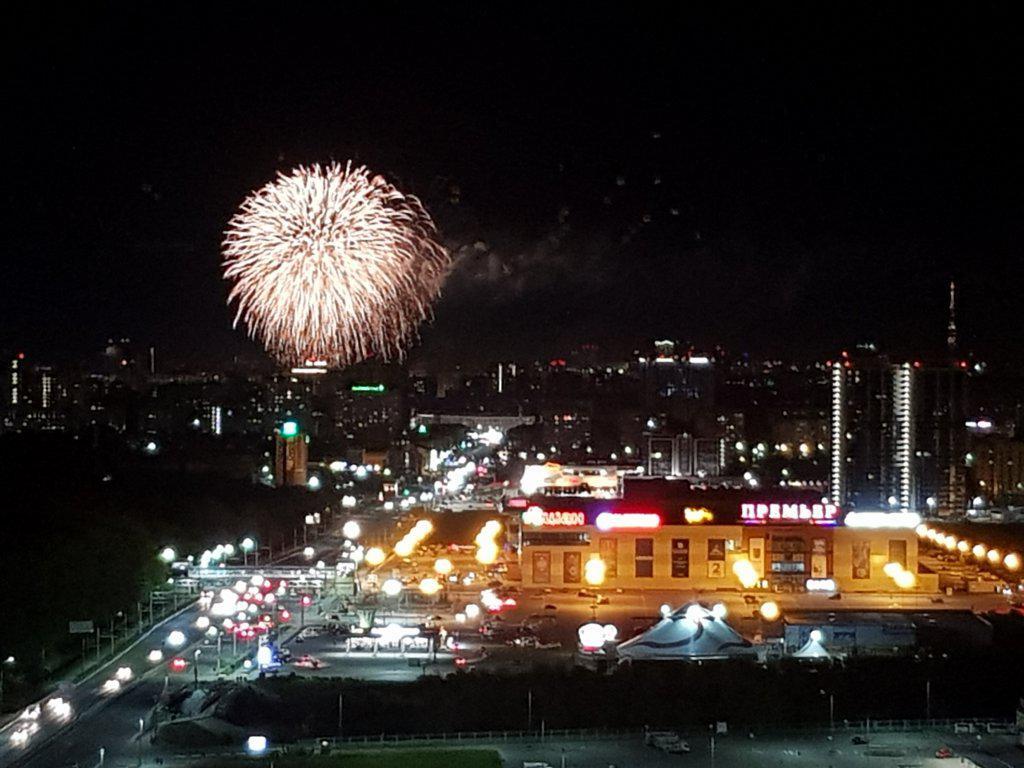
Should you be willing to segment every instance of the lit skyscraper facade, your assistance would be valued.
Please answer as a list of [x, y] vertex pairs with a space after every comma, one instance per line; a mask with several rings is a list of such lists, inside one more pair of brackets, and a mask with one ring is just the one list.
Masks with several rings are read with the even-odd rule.
[[830, 501], [848, 508], [922, 511], [946, 516], [964, 511], [966, 502], [964, 403], [964, 371], [960, 363], [926, 366], [919, 362], [892, 364], [884, 357], [873, 355], [845, 357], [832, 365], [830, 373], [829, 462]]

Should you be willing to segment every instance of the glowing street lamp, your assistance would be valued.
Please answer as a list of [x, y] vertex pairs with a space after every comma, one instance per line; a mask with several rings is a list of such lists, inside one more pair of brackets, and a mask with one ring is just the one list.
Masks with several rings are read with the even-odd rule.
[[596, 554], [592, 554], [584, 567], [584, 576], [586, 583], [592, 586], [598, 586], [604, 583], [607, 569], [605, 562]]
[[773, 601], [765, 601], [760, 607], [760, 614], [762, 618], [768, 621], [775, 621], [780, 617], [781, 613], [779, 606]]
[[435, 560], [434, 567], [435, 572], [440, 575], [446, 576], [452, 572], [453, 568], [452, 562], [446, 558], [440, 558]]
[[[254, 551], [256, 547], [256, 543], [252, 537], [246, 537], [239, 543], [243, 553], [243, 565], [247, 565], [247, 558], [249, 553]], [[256, 563], [258, 566], [258, 552], [256, 558], [257, 562]]]
[[403, 538], [396, 543], [394, 549], [395, 554], [403, 558], [409, 557], [414, 552], [414, 543], [407, 538]]
[[168, 546], [161, 551], [159, 556], [162, 561], [168, 564], [172, 563], [177, 557], [176, 551], [172, 547]]
[[441, 583], [436, 579], [428, 577], [421, 580], [419, 584], [419, 591], [425, 595], [432, 596], [437, 594], [441, 589]]
[[916, 578], [912, 572], [902, 569], [893, 577], [897, 586], [903, 589], [912, 589], [916, 583]]
[[349, 520], [343, 525], [342, 532], [344, 537], [351, 540], [355, 540], [359, 538], [361, 534], [361, 527], [357, 521], [353, 520]]
[[402, 592], [403, 586], [401, 582], [397, 579], [392, 578], [384, 581], [381, 586], [381, 590], [387, 597], [397, 597]]
[[370, 547], [365, 553], [364, 559], [367, 564], [371, 566], [377, 566], [384, 562], [386, 558], [386, 553], [379, 547]]
[[487, 565], [493, 564], [497, 560], [499, 552], [497, 545], [493, 542], [486, 542], [477, 548], [476, 559], [480, 564]]

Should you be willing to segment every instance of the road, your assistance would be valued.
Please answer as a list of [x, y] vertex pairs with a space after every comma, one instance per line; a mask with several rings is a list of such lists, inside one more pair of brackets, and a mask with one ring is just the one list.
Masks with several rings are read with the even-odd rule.
[[[827, 733], [791, 735], [760, 735], [752, 740], [738, 734], [716, 738], [713, 755], [709, 735], [681, 733], [692, 749], [689, 754], [667, 754], [653, 747], [644, 745], [641, 738], [618, 740], [556, 740], [507, 743], [478, 744], [497, 748], [505, 765], [518, 768], [527, 762], [544, 762], [558, 768], [564, 756], [566, 768], [606, 768], [611, 765], [626, 768], [633, 766], [713, 766], [717, 768], [773, 768], [777, 766], [797, 768], [862, 768], [867, 765], [876, 768], [944, 768], [951, 765], [964, 765], [959, 758], [964, 757], [985, 768], [1002, 768], [1024, 764], [1024, 752], [1019, 751], [1008, 736], [986, 736], [980, 741], [955, 737], [946, 730], [934, 729], [920, 732], [887, 734], [871, 737], [869, 745], [853, 745], [848, 736], [837, 736], [830, 742]], [[954, 752], [954, 759], [935, 758], [936, 749], [948, 745]]]
[[[43, 701], [38, 720], [15, 720], [0, 732], [0, 766], [36, 768], [77, 764], [83, 766], [97, 764], [101, 746], [111, 754], [133, 746], [133, 739], [140, 729], [139, 720], [146, 717], [164, 689], [187, 685], [195, 679], [194, 665], [198, 657], [200, 678], [211, 679], [217, 675], [218, 647], [195, 622], [204, 613], [194, 601], [148, 631], [128, 649], [75, 685], [67, 684]], [[103, 691], [103, 685], [124, 668], [131, 670], [131, 678], [115, 693]], [[56, 718], [45, 703], [59, 696], [70, 705], [70, 714]], [[300, 615], [297, 596], [287, 596], [280, 599], [280, 604], [288, 608], [296, 622]], [[307, 559], [298, 553], [282, 559], [274, 565], [307, 565]], [[337, 557], [337, 546], [329, 542], [320, 547], [320, 557]], [[185, 659], [189, 666], [183, 671], [172, 671], [169, 662], [176, 657]], [[33, 729], [23, 745], [16, 742], [15, 731]], [[169, 638], [174, 631], [182, 633], [185, 639], [179, 646], [172, 645]], [[236, 647], [239, 653], [253, 650], [255, 643], [239, 642]], [[231, 642], [222, 642], [221, 654], [229, 658], [232, 647]], [[149, 654], [160, 651], [161, 659], [151, 661]], [[312, 618], [318, 609], [315, 604], [307, 610]]]
[[[690, 747], [690, 753], [670, 754], [644, 744], [643, 735], [572, 737], [480, 738], [425, 742], [401, 742], [383, 748], [466, 747], [497, 750], [505, 768], [519, 768], [527, 763], [545, 763], [553, 768], [609, 768], [696, 766], [703, 768], [854, 768], [941, 768], [970, 765], [986, 768], [1005, 768], [1024, 765], [1024, 754], [1014, 743], [1014, 737], [1006, 735], [958, 736], [949, 727], [869, 734], [868, 744], [852, 744], [851, 732], [805, 731], [797, 733], [756, 733], [753, 739], [743, 732], [715, 737], [713, 749], [709, 733], [677, 731]], [[158, 750], [147, 746], [142, 753], [144, 766], [188, 766], [194, 759], [180, 750]], [[108, 752], [105, 765], [126, 768], [137, 765], [138, 754], [127, 741], [122, 747]], [[382, 749], [371, 740], [365, 748], [354, 744], [343, 746], [341, 753]], [[273, 756], [248, 759], [254, 768], [272, 765]], [[946, 746], [954, 752], [952, 758], [939, 759], [935, 751]], [[239, 754], [241, 748], [209, 750], [205, 753]], [[60, 766], [67, 763], [52, 762], [45, 765]]]

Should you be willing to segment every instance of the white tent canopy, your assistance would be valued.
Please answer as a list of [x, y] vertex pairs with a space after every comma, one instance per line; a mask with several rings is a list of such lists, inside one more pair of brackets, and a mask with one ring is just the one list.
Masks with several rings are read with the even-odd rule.
[[751, 644], [726, 623], [723, 616], [697, 603], [690, 603], [667, 615], [660, 621], [641, 634], [622, 643], [616, 648], [619, 660], [697, 660], [755, 656], [755, 650]]
[[807, 659], [819, 659], [823, 660], [830, 659], [831, 655], [821, 642], [820, 632], [812, 632], [807, 642], [799, 649], [792, 654], [794, 658]]

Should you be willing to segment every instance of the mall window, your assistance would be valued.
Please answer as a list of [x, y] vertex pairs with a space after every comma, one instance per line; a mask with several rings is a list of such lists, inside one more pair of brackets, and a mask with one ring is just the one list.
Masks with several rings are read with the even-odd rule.
[[774, 537], [771, 542], [770, 563], [770, 572], [778, 574], [803, 574], [807, 572], [806, 543], [801, 537]]
[[638, 578], [648, 578], [653, 577], [653, 538], [637, 538], [635, 541], [635, 576]]
[[907, 563], [907, 542], [904, 540], [889, 540], [888, 547], [888, 561], [897, 563], [906, 569]]
[[617, 554], [618, 544], [618, 540], [614, 538], [601, 538], [599, 541], [599, 550], [601, 559], [606, 563], [606, 571], [605, 575], [607, 579], [613, 579], [617, 577], [617, 568], [618, 558]]

